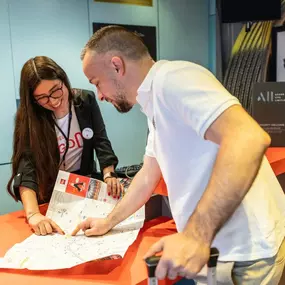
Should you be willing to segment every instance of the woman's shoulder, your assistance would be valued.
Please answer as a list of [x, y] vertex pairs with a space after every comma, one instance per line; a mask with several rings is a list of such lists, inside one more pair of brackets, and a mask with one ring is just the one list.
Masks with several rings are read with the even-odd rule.
[[94, 101], [95, 97], [95, 93], [93, 91], [89, 90], [73, 88], [72, 90], [73, 94], [73, 98], [76, 105], [85, 104], [92, 104]]

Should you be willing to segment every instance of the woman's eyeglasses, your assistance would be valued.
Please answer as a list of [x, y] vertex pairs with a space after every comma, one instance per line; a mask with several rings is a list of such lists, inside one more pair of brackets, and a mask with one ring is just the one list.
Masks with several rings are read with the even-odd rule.
[[58, 99], [62, 97], [63, 95], [63, 83], [61, 80], [61, 86], [50, 93], [50, 95], [45, 95], [35, 99], [36, 100], [38, 104], [42, 105], [46, 105], [50, 100], [50, 97], [54, 99]]

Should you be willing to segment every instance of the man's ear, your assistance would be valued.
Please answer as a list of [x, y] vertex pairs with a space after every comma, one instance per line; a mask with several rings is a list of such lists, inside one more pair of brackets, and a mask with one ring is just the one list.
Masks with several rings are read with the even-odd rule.
[[115, 57], [112, 57], [111, 61], [112, 67], [116, 73], [118, 73], [120, 75], [124, 75], [125, 71], [125, 66], [124, 62], [122, 58], [117, 56], [113, 56]]

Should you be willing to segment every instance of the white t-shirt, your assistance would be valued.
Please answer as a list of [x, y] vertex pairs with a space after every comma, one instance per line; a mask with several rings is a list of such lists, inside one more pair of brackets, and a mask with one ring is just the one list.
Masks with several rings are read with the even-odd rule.
[[[69, 142], [69, 147], [65, 157], [65, 169], [63, 163], [61, 164], [60, 169], [65, 171], [70, 172], [76, 171], [80, 169], [82, 152], [83, 148], [83, 138], [81, 132], [73, 104], [71, 109], [72, 113], [72, 117], [70, 129]], [[55, 127], [60, 155], [60, 160], [61, 162], [66, 148], [66, 140], [62, 134], [56, 126]], [[68, 133], [69, 115], [68, 113], [65, 117], [56, 120], [58, 126], [62, 130], [67, 138]]]
[[[180, 61], [159, 61], [152, 68], [138, 90], [137, 102], [141, 105], [143, 112], [147, 115], [150, 132], [146, 149], [146, 156], [155, 157], [160, 167], [167, 186], [171, 210], [179, 232], [182, 231], [206, 188], [212, 172], [219, 146], [212, 142], [204, 139], [205, 132], [218, 116], [231, 106], [236, 104], [240, 104], [237, 98], [231, 95], [209, 71], [202, 67], [193, 63]], [[213, 245], [220, 250], [220, 261], [247, 261], [274, 256], [285, 236], [285, 196], [266, 158], [264, 156], [260, 170], [251, 188], [236, 211], [220, 230], [213, 241]]]

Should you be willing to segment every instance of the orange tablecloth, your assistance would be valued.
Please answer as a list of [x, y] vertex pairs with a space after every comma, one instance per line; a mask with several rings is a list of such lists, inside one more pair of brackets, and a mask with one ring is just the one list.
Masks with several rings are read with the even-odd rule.
[[161, 178], [160, 181], [157, 186], [154, 192], [156, 194], [162, 195], [164, 196], [168, 196], [167, 189], [166, 185], [163, 178]]
[[[137, 239], [129, 248], [124, 258], [117, 260], [95, 261], [83, 264], [70, 269], [47, 271], [12, 270], [4, 269], [0, 269], [0, 284], [6, 285], [10, 284], [33, 285], [79, 285], [90, 284], [94, 285], [105, 284], [121, 284], [125, 285], [132, 284], [147, 284], [147, 272], [145, 264], [142, 258], [144, 254], [151, 245], [162, 237], [176, 232], [174, 221], [165, 217], [161, 217], [148, 222], [147, 221], [141, 230]], [[16, 243], [21, 242], [32, 233], [29, 227], [26, 223], [23, 210], [9, 214], [0, 216], [0, 226], [1, 230], [0, 241], [0, 257], [3, 257], [7, 250]], [[173, 284], [174, 281], [166, 280], [158, 284]], [[47, 206], [40, 207], [43, 214], [45, 213]]]

